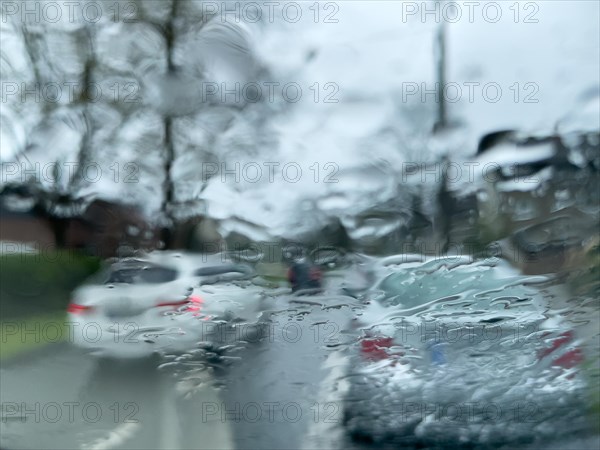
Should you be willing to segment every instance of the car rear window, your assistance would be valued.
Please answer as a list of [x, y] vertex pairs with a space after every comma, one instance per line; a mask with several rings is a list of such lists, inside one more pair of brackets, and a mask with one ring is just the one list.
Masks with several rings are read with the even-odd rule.
[[250, 273], [250, 268], [241, 265], [231, 264], [223, 264], [225, 265], [213, 266], [207, 266], [199, 268], [194, 271], [194, 276], [211, 276], [225, 274], [233, 273], [246, 274]]
[[175, 280], [177, 277], [177, 271], [173, 269], [157, 266], [152, 266], [146, 265], [142, 267], [136, 267], [116, 268], [111, 271], [105, 284], [119, 283], [134, 284], [156, 284], [169, 282]]

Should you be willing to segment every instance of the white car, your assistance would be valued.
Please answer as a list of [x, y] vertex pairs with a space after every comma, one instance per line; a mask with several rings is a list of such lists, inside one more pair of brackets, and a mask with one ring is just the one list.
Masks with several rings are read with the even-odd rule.
[[[382, 276], [367, 296], [368, 304], [355, 325], [362, 333], [349, 362], [344, 410], [344, 425], [352, 438], [376, 443], [385, 442], [408, 447], [450, 447], [458, 445], [487, 446], [504, 445], [532, 438], [534, 427], [546, 425], [549, 434], [554, 429], [550, 424], [563, 406], [580, 404], [585, 382], [578, 374], [583, 355], [573, 330], [552, 309], [549, 299], [552, 295], [545, 276], [523, 276], [502, 260], [474, 260], [468, 257], [426, 258], [419, 255], [399, 255], [380, 260], [376, 272]], [[573, 423], [574, 430], [583, 424], [579, 416]]]
[[[259, 324], [264, 298], [263, 288], [253, 285], [249, 280], [253, 275], [253, 269], [246, 265], [233, 263], [224, 254], [208, 255], [195, 255], [156, 251], [138, 258], [123, 259], [115, 262], [74, 291], [68, 310], [71, 343], [88, 350], [94, 355], [106, 357], [143, 357], [158, 353], [177, 353], [189, 351], [204, 343], [220, 343], [248, 336], [240, 330]], [[227, 330], [235, 324], [238, 329], [237, 335]]]

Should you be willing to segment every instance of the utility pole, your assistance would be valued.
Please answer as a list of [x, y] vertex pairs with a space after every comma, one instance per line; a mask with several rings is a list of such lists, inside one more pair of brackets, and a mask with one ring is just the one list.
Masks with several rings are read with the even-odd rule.
[[[444, 89], [446, 82], [446, 26], [443, 16], [442, 18], [436, 34], [435, 47], [434, 53], [435, 57], [437, 86], [437, 97], [438, 101], [437, 116], [433, 131], [435, 133], [444, 129], [448, 126], [447, 111], [447, 106], [444, 94]], [[437, 0], [437, 7], [441, 9], [442, 0]]]

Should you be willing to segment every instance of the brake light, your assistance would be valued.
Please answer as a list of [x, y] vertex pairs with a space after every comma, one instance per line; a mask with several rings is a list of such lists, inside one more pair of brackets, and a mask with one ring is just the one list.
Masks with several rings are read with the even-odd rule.
[[390, 337], [374, 337], [372, 338], [366, 338], [361, 341], [361, 349], [362, 353], [365, 358], [370, 360], [377, 361], [389, 358], [388, 350], [393, 344], [393, 339]]
[[584, 356], [582, 350], [578, 348], [569, 349], [566, 352], [559, 356], [558, 355], [566, 346], [574, 340], [574, 335], [572, 331], [566, 331], [553, 340], [550, 347], [542, 349], [538, 353], [538, 361], [552, 354], [557, 356], [556, 357], [551, 365], [562, 367], [568, 369], [574, 367], [583, 362]]
[[185, 310], [199, 312], [202, 307], [204, 302], [202, 298], [197, 296], [192, 296], [188, 298], [190, 305]]
[[159, 307], [172, 306], [174, 307], [186, 305], [190, 302], [186, 299], [186, 300], [170, 302], [162, 302], [157, 304], [156, 306]]
[[191, 311], [199, 311], [203, 303], [202, 297], [195, 296], [191, 296], [184, 300], [169, 302], [162, 302], [156, 305], [158, 307], [165, 307], [169, 306], [172, 307], [176, 307], [188, 305], [186, 310]]
[[67, 312], [73, 314], [81, 314], [91, 312], [94, 308], [91, 306], [81, 305], [73, 303], [70, 303], [67, 308]]
[[582, 350], [578, 348], [576, 348], [567, 352], [555, 360], [554, 360], [553, 364], [567, 369], [575, 367], [582, 363], [584, 359], [584, 356]]

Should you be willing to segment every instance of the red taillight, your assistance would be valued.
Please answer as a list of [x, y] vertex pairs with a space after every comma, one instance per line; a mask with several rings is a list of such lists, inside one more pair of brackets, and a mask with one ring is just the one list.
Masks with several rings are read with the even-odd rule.
[[[572, 331], [568, 331], [563, 333], [552, 341], [551, 346], [543, 349], [538, 352], [538, 359], [540, 360], [552, 354], [556, 355], [561, 352], [559, 349], [563, 348], [574, 340], [574, 335]], [[576, 366], [582, 362], [584, 358], [583, 353], [580, 348], [574, 348], [567, 351], [561, 355], [556, 357], [552, 363], [552, 365], [562, 367], [568, 369]]]
[[187, 299], [190, 301], [190, 305], [186, 308], [186, 310], [190, 311], [199, 312], [200, 311], [202, 307], [204, 302], [202, 298], [197, 296], [192, 296]]
[[184, 300], [169, 302], [162, 302], [155, 305], [158, 307], [176, 307], [188, 305], [186, 310], [193, 311], [199, 311], [203, 303], [203, 301], [200, 297], [196, 296], [191, 296]]
[[162, 302], [157, 304], [156, 306], [159, 307], [163, 307], [170, 306], [174, 307], [186, 305], [190, 302], [186, 299], [187, 300], [168, 302]]
[[393, 339], [389, 337], [379, 337], [375, 338], [366, 338], [361, 341], [361, 349], [363, 356], [367, 359], [377, 361], [388, 358], [389, 356], [388, 351], [389, 347], [393, 346]]
[[569, 369], [577, 366], [583, 362], [584, 356], [582, 350], [578, 348], [569, 351], [564, 354], [555, 360], [554, 360], [553, 364], [564, 368]]
[[572, 341], [574, 337], [572, 331], [566, 331], [556, 338], [552, 340], [551, 347], [545, 348], [539, 351], [538, 356], [539, 358], [543, 358], [561, 347], [566, 344]]
[[90, 312], [94, 309], [93, 308], [92, 306], [88, 306], [76, 304], [74, 303], [70, 303], [67, 308], [67, 312], [69, 313], [76, 314], [81, 314]]
[[188, 302], [189, 301], [196, 304], [203, 304], [204, 302], [204, 301], [201, 297], [197, 296], [191, 296], [188, 298]]

